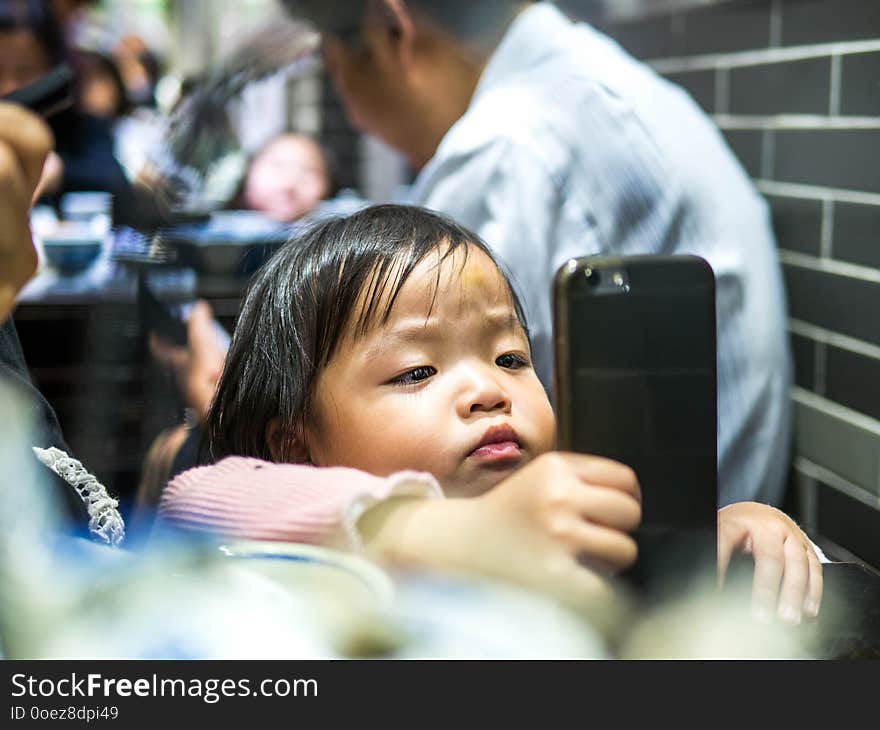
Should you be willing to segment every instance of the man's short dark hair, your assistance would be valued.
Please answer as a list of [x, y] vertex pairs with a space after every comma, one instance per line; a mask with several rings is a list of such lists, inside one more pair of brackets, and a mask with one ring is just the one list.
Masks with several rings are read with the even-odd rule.
[[[516, 8], [524, 4], [524, 0], [493, 0], [489, 2], [469, 0], [405, 0], [408, 8], [429, 18], [439, 27], [462, 40], [478, 39], [487, 35], [494, 35], [509, 22]], [[280, 0], [291, 14], [311, 20], [320, 31], [346, 38], [361, 27], [369, 0]]]

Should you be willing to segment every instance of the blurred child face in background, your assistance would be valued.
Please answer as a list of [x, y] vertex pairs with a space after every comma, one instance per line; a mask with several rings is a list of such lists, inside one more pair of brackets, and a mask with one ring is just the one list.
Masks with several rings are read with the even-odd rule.
[[438, 279], [437, 258], [431, 256], [418, 265], [401, 290], [386, 322], [373, 325], [364, 336], [356, 337], [349, 331], [317, 381], [315, 402], [316, 422], [304, 435], [310, 461], [321, 466], [344, 465], [384, 476], [405, 468], [431, 472], [449, 495], [472, 496], [488, 491], [515, 470], [555, 445], [555, 420], [546, 394], [531, 365], [529, 342], [517, 318], [506, 281], [492, 261], [475, 247], [469, 247], [465, 263], [463, 250], [457, 250], [442, 263]]
[[328, 172], [322, 151], [317, 143], [306, 136], [287, 134], [279, 137], [268, 144], [253, 160], [248, 171], [243, 192], [243, 204], [250, 209], [260, 211], [277, 221], [288, 222], [298, 219], [315, 208], [328, 192], [329, 184]]
[[50, 60], [48, 54], [35, 35], [27, 30], [10, 30], [0, 32], [0, 95], [9, 93], [35, 80], [50, 70]]
[[94, 116], [112, 120], [122, 116], [125, 103], [125, 90], [117, 71], [113, 69], [111, 59], [92, 53], [81, 53], [78, 61], [79, 83], [79, 106], [82, 111]]

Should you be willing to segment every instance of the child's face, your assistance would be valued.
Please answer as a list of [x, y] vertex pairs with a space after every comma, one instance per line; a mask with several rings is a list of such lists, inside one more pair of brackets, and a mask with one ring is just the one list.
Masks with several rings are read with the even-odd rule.
[[289, 222], [297, 219], [309, 212], [321, 201], [327, 191], [327, 174], [321, 150], [313, 140], [299, 135], [284, 135], [272, 142], [253, 160], [247, 174], [243, 195], [243, 203], [250, 209], [261, 211], [270, 217], [281, 222]]
[[517, 319], [505, 280], [489, 258], [472, 246], [462, 268], [463, 251], [456, 252], [442, 264], [438, 287], [435, 257], [422, 261], [402, 288], [386, 323], [374, 326], [363, 338], [347, 334], [316, 383], [316, 423], [304, 434], [311, 461], [320, 466], [343, 465], [384, 476], [405, 468], [431, 472], [449, 495], [468, 496], [484, 493], [536, 456], [553, 448], [556, 423], [546, 394], [531, 366], [528, 339]]

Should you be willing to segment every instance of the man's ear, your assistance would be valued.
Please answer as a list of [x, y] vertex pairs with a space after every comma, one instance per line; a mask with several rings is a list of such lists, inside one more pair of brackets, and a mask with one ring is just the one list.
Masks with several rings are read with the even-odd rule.
[[311, 463], [309, 451], [305, 440], [296, 428], [282, 422], [279, 416], [271, 420], [266, 428], [265, 438], [273, 461], [287, 463]]
[[416, 29], [410, 9], [404, 0], [378, 0], [378, 11], [381, 15], [380, 19], [381, 27], [385, 28], [390, 42], [389, 46], [396, 55], [399, 62], [404, 68], [409, 68], [413, 60], [416, 35]]

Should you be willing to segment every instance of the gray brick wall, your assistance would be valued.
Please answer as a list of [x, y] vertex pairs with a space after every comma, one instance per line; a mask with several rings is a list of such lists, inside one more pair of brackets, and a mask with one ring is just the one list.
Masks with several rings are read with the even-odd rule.
[[567, 0], [558, 4], [605, 30], [635, 55], [649, 62], [658, 72], [686, 88], [717, 124], [771, 206], [788, 290], [790, 335], [796, 364], [795, 441], [791, 505], [802, 522], [843, 558], [856, 557], [875, 566], [880, 565], [880, 0], [688, 0], [609, 2]]

